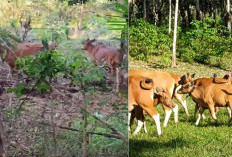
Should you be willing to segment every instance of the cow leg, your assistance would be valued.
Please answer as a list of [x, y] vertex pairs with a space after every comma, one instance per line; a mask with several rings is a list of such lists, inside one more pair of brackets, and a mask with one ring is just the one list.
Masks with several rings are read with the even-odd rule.
[[180, 102], [183, 107], [187, 116], [189, 116], [189, 114], [186, 103], [186, 100], [183, 99], [182, 95], [181, 95], [177, 93], [175, 93], [175, 98], [178, 100], [179, 104]]
[[[199, 106], [196, 102], [194, 113], [194, 118], [196, 118], [196, 114], [199, 109]], [[205, 115], [202, 113], [201, 117], [203, 118], [201, 119], [206, 119]]]
[[217, 124], [221, 124], [220, 123], [217, 119], [216, 117], [215, 108], [213, 103], [212, 103], [208, 105], [209, 107], [210, 113], [212, 117], [216, 122]]
[[174, 116], [174, 122], [177, 123], [178, 123], [178, 105], [177, 105], [173, 108]]
[[[132, 112], [134, 109], [135, 108], [133, 104], [132, 106], [129, 101], [128, 108], [128, 131], [130, 131], [130, 126], [131, 122], [130, 124], [132, 116]], [[134, 118], [133, 117], [133, 119], [134, 119]]]
[[198, 118], [195, 124], [198, 125], [201, 118], [203, 114], [204, 110], [205, 109], [201, 107], [199, 107], [198, 106], [199, 110]]
[[[232, 115], [231, 115], [232, 114], [231, 111], [232, 110], [232, 103], [229, 102], [229, 106], [227, 107], [228, 111], [230, 113], [230, 118], [229, 121], [227, 123], [228, 126], [232, 120]], [[228, 109], [228, 108], [230, 108]], [[230, 110], [229, 109], [230, 109]]]
[[137, 127], [134, 132], [133, 135], [136, 135], [139, 131], [140, 133], [141, 128], [143, 127], [145, 122], [145, 118], [143, 113], [143, 109], [140, 107], [139, 107], [135, 109], [135, 115], [138, 121], [138, 123]]
[[116, 92], [120, 91], [119, 90], [119, 68], [117, 66], [116, 71], [116, 77], [115, 75], [116, 79], [115, 77], [116, 82], [115, 80], [116, 86]]
[[151, 118], [155, 121], [158, 135], [161, 135], [160, 119], [160, 116], [158, 112], [154, 109], [153, 105], [153, 101], [151, 101], [148, 106], [142, 105], [141, 107], [147, 112], [150, 117], [153, 117]]
[[162, 104], [162, 106], [165, 112], [165, 119], [163, 125], [163, 127], [166, 127], [169, 119], [172, 111], [171, 108], [168, 107]]
[[228, 112], [229, 114], [229, 118], [231, 118], [231, 113], [232, 115], [230, 107], [227, 107]]

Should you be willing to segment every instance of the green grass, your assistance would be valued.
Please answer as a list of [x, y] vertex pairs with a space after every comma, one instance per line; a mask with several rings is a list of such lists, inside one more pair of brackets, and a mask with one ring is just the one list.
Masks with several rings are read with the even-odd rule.
[[[187, 104], [190, 115], [191, 116], [187, 117], [182, 106], [175, 100], [179, 107], [178, 118], [179, 116], [179, 121], [176, 125], [174, 122], [174, 117], [172, 113], [167, 126], [168, 127], [161, 127], [162, 133], [162, 134], [159, 138], [157, 134], [155, 122], [146, 114], [146, 124], [148, 132], [146, 135], [143, 130], [135, 136], [131, 134], [135, 129], [137, 125], [137, 121], [135, 120], [133, 125], [129, 134], [129, 151], [130, 157], [151, 156], [168, 157], [187, 157], [200, 156], [205, 157], [228, 156], [232, 156], [231, 152], [232, 148], [232, 123], [228, 126], [224, 124], [229, 120], [228, 113], [226, 108], [222, 108], [217, 114], [217, 118], [223, 125], [217, 125], [215, 121], [212, 119], [208, 110], [205, 110], [204, 114], [207, 118], [205, 120], [201, 119], [199, 126], [195, 126], [196, 117], [195, 119], [193, 116], [195, 105], [190, 96], [189, 98], [184, 97], [187, 102]], [[211, 77], [213, 73], [217, 73], [221, 77], [227, 72], [220, 69], [214, 68], [199, 64], [190, 64], [178, 62], [179, 65], [174, 69], [170, 68], [160, 69], [155, 68], [150, 65], [140, 61], [136, 61], [130, 60], [130, 69], [143, 69], [156, 70], [170, 72], [181, 75], [187, 72], [196, 73], [196, 78], [203, 77]], [[160, 114], [161, 122], [161, 126], [162, 126], [165, 117], [164, 112], [160, 104], [155, 108]]]

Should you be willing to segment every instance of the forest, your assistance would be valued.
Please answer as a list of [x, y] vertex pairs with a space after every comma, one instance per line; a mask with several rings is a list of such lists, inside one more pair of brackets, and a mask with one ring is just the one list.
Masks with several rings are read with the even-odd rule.
[[[179, 108], [177, 119], [174, 109], [166, 111], [163, 104], [153, 105], [151, 110], [146, 110], [145, 119], [136, 120], [130, 119], [129, 142], [129, 154], [131, 157], [136, 156], [166, 156], [170, 157], [195, 156], [200, 156], [204, 157], [213, 156], [230, 156], [231, 144], [231, 124], [226, 123], [231, 115], [228, 116], [228, 110], [224, 107], [216, 113], [217, 119], [220, 123], [216, 123], [214, 118], [211, 116], [213, 109], [209, 111], [207, 107], [203, 109], [205, 117], [198, 113], [200, 115], [197, 120], [196, 110], [197, 101], [192, 96], [193, 91], [197, 92], [196, 88], [201, 85], [194, 84], [199, 79], [212, 79], [214, 75], [220, 78], [231, 73], [232, 63], [231, 17], [231, 0], [155, 0], [150, 1], [146, 0], [129, 0], [129, 81], [131, 69], [131, 80], [135, 69], [148, 78], [148, 72], [150, 77], [157, 86], [162, 86], [161, 82], [167, 78], [157, 81], [155, 76], [151, 77], [151, 73], [153, 74], [164, 73], [171, 76], [168, 78], [180, 78], [190, 76], [195, 76], [187, 86], [192, 87], [187, 93], [181, 96], [185, 103], [183, 103], [176, 98], [176, 93], [173, 94], [173, 101]], [[149, 112], [153, 110], [157, 111], [160, 122], [152, 116]], [[136, 116], [136, 111], [131, 110], [131, 115]], [[197, 122], [201, 115], [203, 120]], [[170, 117], [169, 121], [167, 124], [166, 117]], [[151, 79], [146, 82], [152, 84]], [[144, 106], [137, 104], [145, 110]], [[163, 132], [159, 135], [159, 129]], [[205, 86], [204, 91], [209, 86]], [[203, 97], [204, 93], [199, 96]], [[141, 129], [140, 133], [137, 128]]]
[[[230, 68], [231, 52], [232, 51], [231, 44], [231, 14], [230, 12], [231, 8], [230, 1], [222, 0], [213, 1], [209, 0], [178, 0], [178, 17], [176, 49], [176, 57], [181, 61], [191, 63], [195, 62], [221, 68], [226, 70]], [[174, 15], [176, 1], [165, 1], [161, 0], [149, 1], [131, 0], [129, 16], [130, 26], [130, 56], [135, 59], [148, 61], [150, 55], [157, 55], [161, 56], [157, 66], [168, 66], [171, 64], [173, 39]]]
[[[0, 156], [29, 157], [50, 157], [125, 156], [128, 152], [127, 109], [127, 76], [128, 18], [128, 2], [124, 0], [120, 1], [98, 0], [2, 0], [0, 8], [0, 54], [1, 58], [0, 67]], [[95, 48], [112, 50], [117, 55], [113, 65], [106, 60], [111, 56], [105, 53], [102, 60], [91, 55], [91, 50], [88, 46]]]

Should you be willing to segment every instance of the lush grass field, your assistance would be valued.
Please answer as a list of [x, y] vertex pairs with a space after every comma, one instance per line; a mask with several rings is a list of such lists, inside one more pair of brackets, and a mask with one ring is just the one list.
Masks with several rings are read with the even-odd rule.
[[[217, 118], [223, 125], [217, 125], [215, 121], [211, 118], [208, 110], [205, 110], [204, 114], [207, 118], [205, 120], [201, 119], [199, 126], [195, 126], [196, 117], [195, 119], [193, 116], [195, 105], [190, 96], [187, 99], [185, 94], [184, 97], [186, 99], [188, 108], [190, 115], [191, 116], [187, 117], [182, 106], [178, 102], [179, 110], [179, 121], [176, 125], [174, 122], [173, 112], [169, 120], [167, 127], [161, 127], [162, 135], [158, 138], [155, 122], [148, 116], [146, 116], [146, 124], [148, 132], [146, 135], [143, 130], [135, 136], [131, 134], [135, 129], [137, 125], [137, 121], [134, 121], [131, 130], [132, 130], [129, 134], [129, 141], [130, 139], [129, 149], [130, 157], [150, 156], [169, 157], [190, 157], [196, 156], [207, 157], [232, 156], [232, 123], [228, 126], [224, 124], [229, 120], [228, 113], [226, 108], [222, 108], [217, 114]], [[142, 62], [130, 60], [130, 69], [152, 69], [161, 71], [172, 72], [181, 75], [187, 72], [192, 73], [196, 73], [196, 78], [203, 77], [212, 77], [213, 73], [217, 73], [219, 77], [222, 77], [227, 71], [198, 64], [191, 64], [181, 63], [174, 69], [169, 68], [161, 69], [157, 69], [157, 68]], [[164, 112], [161, 105], [158, 105], [156, 108], [160, 115], [162, 126], [165, 117]]]

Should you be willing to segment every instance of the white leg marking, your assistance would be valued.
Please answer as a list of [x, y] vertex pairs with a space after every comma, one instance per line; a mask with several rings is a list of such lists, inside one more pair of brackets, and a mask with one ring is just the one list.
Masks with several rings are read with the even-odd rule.
[[199, 113], [198, 116], [198, 118], [196, 122], [196, 125], [198, 125], [202, 115]]
[[230, 107], [227, 107], [227, 108], [229, 114], [229, 118], [231, 118], [231, 111]]
[[144, 127], [143, 125], [144, 128], [144, 132], [147, 133], [146, 122], [144, 120]]
[[166, 127], [171, 114], [172, 110], [165, 110], [165, 119], [163, 125], [165, 127]]
[[183, 107], [187, 116], [189, 116], [189, 113], [187, 107], [186, 100], [184, 100], [182, 104]]
[[160, 122], [160, 115], [158, 114], [156, 115], [155, 115], [152, 117], [155, 121], [157, 129], [158, 135], [161, 135], [161, 131]]
[[215, 114], [216, 113], [212, 114], [213, 119], [217, 121], [217, 119]]
[[177, 105], [173, 108], [174, 116], [174, 122], [177, 123], [178, 121], [178, 105]]
[[138, 124], [136, 129], [133, 134], [135, 135], [139, 132], [140, 132], [141, 129], [144, 123], [144, 121], [140, 120], [138, 120]]
[[204, 114], [202, 114], [202, 117], [205, 121], [206, 118]]

